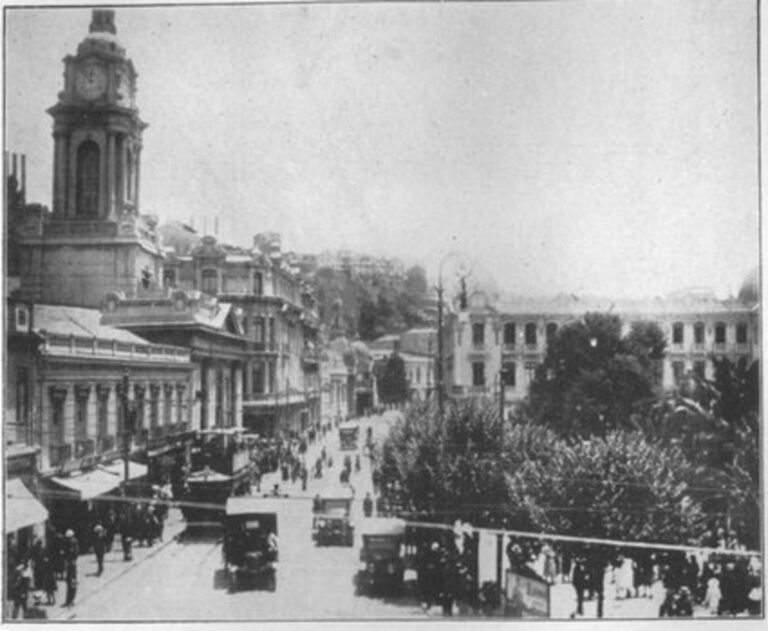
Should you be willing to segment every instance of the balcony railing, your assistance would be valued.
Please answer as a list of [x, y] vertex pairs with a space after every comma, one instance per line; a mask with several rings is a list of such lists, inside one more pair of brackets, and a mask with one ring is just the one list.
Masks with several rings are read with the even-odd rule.
[[81, 458], [93, 455], [95, 451], [95, 441], [92, 439], [80, 439], [75, 442], [75, 458]]
[[49, 453], [50, 465], [52, 467], [59, 467], [72, 458], [72, 445], [68, 444], [61, 444], [59, 445], [51, 445]]

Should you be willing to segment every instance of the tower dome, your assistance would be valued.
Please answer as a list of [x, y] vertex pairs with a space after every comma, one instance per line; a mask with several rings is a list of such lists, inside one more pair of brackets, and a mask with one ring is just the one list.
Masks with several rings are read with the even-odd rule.
[[741, 302], [748, 304], [754, 304], [759, 302], [760, 288], [760, 280], [759, 269], [756, 267], [747, 275], [739, 290], [738, 299]]

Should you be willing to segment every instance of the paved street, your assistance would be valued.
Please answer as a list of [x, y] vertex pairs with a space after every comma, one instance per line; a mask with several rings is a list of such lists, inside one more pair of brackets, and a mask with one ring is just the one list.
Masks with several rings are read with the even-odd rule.
[[[125, 563], [118, 549], [107, 556], [104, 575], [95, 577], [96, 564], [93, 555], [82, 555], [79, 562], [81, 580], [76, 605], [71, 609], [55, 606], [42, 608], [49, 619], [88, 621], [171, 620], [292, 620], [438, 618], [443, 614], [438, 606], [424, 612], [415, 598], [407, 596], [396, 601], [355, 595], [354, 578], [359, 566], [359, 537], [353, 547], [316, 547], [311, 539], [312, 497], [330, 481], [336, 482], [346, 452], [340, 452], [337, 431], [332, 431], [323, 442], [309, 446], [307, 461], [312, 463], [324, 445], [333, 458], [335, 466], [319, 480], [309, 479], [307, 491], [302, 491], [300, 482], [280, 486], [290, 496], [280, 501], [279, 522], [280, 556], [275, 593], [256, 589], [229, 593], [223, 572], [222, 547], [218, 536], [184, 536], [185, 525], [178, 509], [171, 510], [167, 524], [165, 540], [151, 548], [136, 548], [133, 562]], [[657, 589], [654, 598], [621, 600], [606, 599], [604, 618], [656, 618], [662, 593]], [[557, 584], [551, 589], [551, 618], [570, 618], [575, 609], [575, 595], [571, 584]], [[362, 498], [372, 490], [369, 460], [361, 457], [362, 470], [352, 474], [351, 482], [357, 491], [352, 518], [358, 522], [362, 519]], [[361, 439], [370, 423], [374, 428], [374, 437], [380, 442], [386, 433], [387, 424], [397, 417], [390, 412], [385, 419], [375, 418], [361, 420]], [[596, 618], [596, 601], [586, 601], [584, 618]], [[262, 492], [280, 480], [278, 474], [264, 476]], [[63, 600], [63, 584], [60, 584], [59, 603]]]

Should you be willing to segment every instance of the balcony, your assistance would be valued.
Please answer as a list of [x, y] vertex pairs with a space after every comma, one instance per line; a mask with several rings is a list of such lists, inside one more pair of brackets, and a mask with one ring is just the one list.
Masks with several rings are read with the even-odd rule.
[[59, 467], [61, 466], [72, 458], [72, 446], [68, 444], [62, 444], [58, 445], [51, 445], [49, 453], [50, 467]]
[[80, 439], [75, 442], [75, 458], [79, 459], [82, 458], [93, 455], [95, 451], [95, 441], [92, 439]]
[[113, 451], [115, 448], [116, 441], [114, 436], [101, 436], [98, 441], [99, 447], [99, 452], [103, 453]]

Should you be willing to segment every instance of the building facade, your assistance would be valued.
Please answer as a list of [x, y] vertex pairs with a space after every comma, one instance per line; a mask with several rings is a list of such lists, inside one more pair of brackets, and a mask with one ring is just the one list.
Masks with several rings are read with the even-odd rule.
[[445, 380], [447, 391], [458, 395], [473, 394], [499, 394], [501, 369], [503, 365], [505, 400], [511, 403], [525, 397], [538, 365], [544, 361], [548, 342], [563, 326], [576, 321], [589, 312], [613, 313], [621, 317], [625, 335], [636, 321], [651, 321], [657, 323], [666, 335], [667, 344], [662, 373], [662, 384], [665, 389], [674, 389], [688, 374], [697, 373], [708, 378], [713, 374], [712, 357], [758, 359], [760, 349], [758, 304], [736, 299], [718, 300], [708, 292], [694, 291], [646, 301], [636, 300], [602, 300], [563, 295], [548, 299], [521, 298], [492, 300], [482, 292], [476, 292], [467, 298], [466, 308], [453, 310], [447, 317], [444, 329]]
[[164, 264], [163, 281], [166, 291], [185, 290], [199, 290], [231, 305], [236, 311], [245, 341], [245, 357], [242, 376], [242, 426], [251, 431], [270, 437], [279, 432], [299, 432], [320, 421], [320, 352], [316, 308], [312, 297], [293, 270], [283, 261], [278, 235], [257, 235], [253, 249], [234, 248], [220, 244], [211, 236], [204, 237], [200, 245], [184, 256], [169, 251]]

